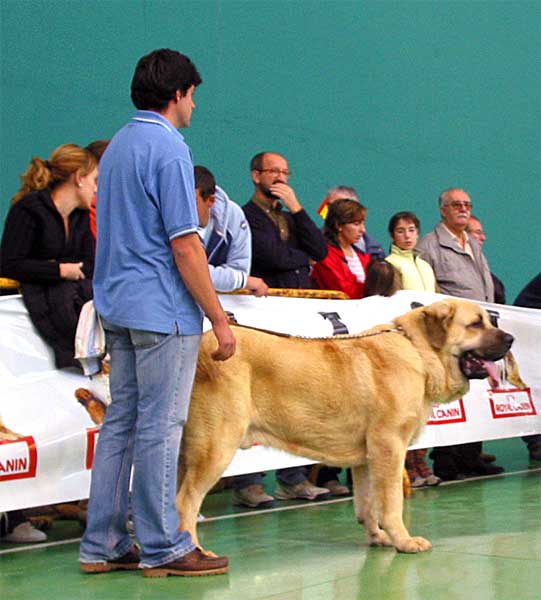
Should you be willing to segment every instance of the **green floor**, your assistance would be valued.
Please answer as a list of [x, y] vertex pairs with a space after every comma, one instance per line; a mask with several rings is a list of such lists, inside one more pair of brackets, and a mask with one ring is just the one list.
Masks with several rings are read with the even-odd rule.
[[399, 555], [393, 549], [367, 548], [363, 530], [355, 523], [351, 500], [315, 505], [278, 503], [278, 507], [292, 510], [247, 513], [231, 508], [230, 491], [208, 496], [204, 508], [207, 521], [200, 526], [201, 541], [207, 548], [230, 556], [231, 568], [229, 575], [200, 578], [145, 579], [135, 572], [85, 576], [78, 571], [76, 542], [63, 541], [81, 536], [78, 524], [71, 522], [57, 522], [48, 537], [59, 545], [28, 549], [0, 544], [0, 599], [131, 599], [240, 600], [263, 599], [286, 600], [425, 600], [541, 600], [541, 463], [528, 463], [526, 448], [519, 439], [485, 444], [486, 451], [495, 452], [507, 472], [506, 476], [458, 483], [418, 491], [406, 502], [405, 520], [412, 533], [430, 538], [434, 546], [432, 551], [418, 555]]

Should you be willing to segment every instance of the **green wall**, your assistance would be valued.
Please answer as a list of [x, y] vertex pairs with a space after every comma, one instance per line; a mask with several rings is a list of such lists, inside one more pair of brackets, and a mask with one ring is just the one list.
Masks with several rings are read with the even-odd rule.
[[252, 154], [270, 148], [288, 157], [299, 197], [313, 217], [327, 187], [340, 183], [356, 186], [369, 210], [368, 229], [387, 246], [386, 223], [397, 210], [413, 210], [420, 216], [425, 233], [438, 221], [437, 195], [445, 187], [458, 186], [468, 190], [489, 237], [485, 249], [493, 270], [506, 283], [511, 301], [525, 282], [541, 269], [541, 210], [538, 198], [541, 176], [541, 1], [420, 1], [208, 0], [193, 1], [149, 0], [1, 0], [1, 68], [0, 223], [31, 155], [46, 156], [58, 145], [72, 140], [83, 145], [94, 139], [109, 137], [133, 114], [128, 89], [137, 58], [158, 47], [171, 47], [187, 53], [200, 69], [204, 82], [197, 92], [193, 126], [185, 132], [197, 163], [207, 165], [234, 199], [242, 205], [252, 193], [248, 165]]

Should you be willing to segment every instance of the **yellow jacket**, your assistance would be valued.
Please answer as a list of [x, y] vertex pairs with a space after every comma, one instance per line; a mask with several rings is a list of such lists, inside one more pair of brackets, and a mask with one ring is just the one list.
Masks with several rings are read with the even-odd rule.
[[436, 292], [436, 282], [434, 272], [431, 266], [424, 260], [419, 257], [416, 250], [402, 250], [394, 244], [391, 245], [391, 254], [384, 259], [393, 265], [399, 272], [401, 276], [403, 289], [408, 290], [419, 290], [432, 292]]

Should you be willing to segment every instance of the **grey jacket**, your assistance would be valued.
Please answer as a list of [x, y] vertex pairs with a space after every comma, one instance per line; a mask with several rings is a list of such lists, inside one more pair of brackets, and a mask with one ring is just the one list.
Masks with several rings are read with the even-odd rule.
[[417, 247], [422, 258], [428, 262], [434, 270], [441, 293], [464, 298], [494, 303], [494, 288], [488, 263], [477, 241], [470, 236], [468, 238], [475, 260], [459, 246], [440, 222], [434, 230], [422, 238]]

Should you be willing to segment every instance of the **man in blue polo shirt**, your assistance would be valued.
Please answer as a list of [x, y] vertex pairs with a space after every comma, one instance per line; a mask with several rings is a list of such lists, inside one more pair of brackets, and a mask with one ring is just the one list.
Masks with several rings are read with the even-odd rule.
[[[175, 51], [163, 49], [152, 52], [138, 61], [130, 92], [137, 111], [135, 117], [114, 136], [100, 163], [101, 175], [98, 192], [98, 232], [96, 266], [94, 277], [94, 303], [102, 319], [111, 360], [111, 405], [101, 429], [93, 469], [87, 527], [80, 548], [80, 565], [83, 572], [94, 573], [143, 568], [143, 575], [153, 577], [172, 575], [198, 575], [224, 573], [228, 568], [228, 557], [209, 557], [196, 548], [188, 532], [181, 531], [175, 503], [178, 454], [188, 410], [201, 333], [203, 312], [210, 320], [219, 346], [212, 357], [224, 361], [235, 352], [235, 340], [211, 282], [204, 249], [197, 234], [198, 220], [194, 191], [193, 165], [190, 149], [177, 129], [189, 126], [194, 105], [193, 93], [202, 80], [190, 59]], [[131, 504], [136, 533], [142, 549], [134, 546], [127, 531], [129, 482], [133, 464]]]

